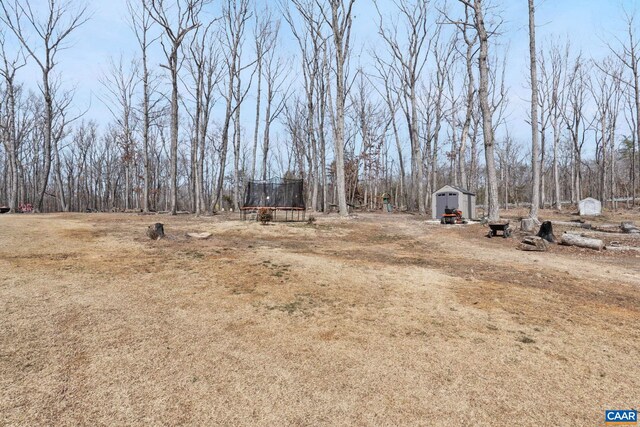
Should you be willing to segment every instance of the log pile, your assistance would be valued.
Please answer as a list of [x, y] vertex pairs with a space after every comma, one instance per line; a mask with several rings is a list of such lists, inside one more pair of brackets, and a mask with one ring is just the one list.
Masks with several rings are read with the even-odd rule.
[[518, 246], [519, 250], [528, 251], [536, 251], [543, 252], [548, 250], [548, 244], [546, 240], [540, 237], [536, 236], [526, 236]]

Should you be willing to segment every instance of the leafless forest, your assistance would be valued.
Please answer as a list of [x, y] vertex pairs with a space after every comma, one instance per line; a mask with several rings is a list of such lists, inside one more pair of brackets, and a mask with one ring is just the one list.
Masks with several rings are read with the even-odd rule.
[[[536, 39], [535, 7], [530, 0], [528, 21], [530, 73], [523, 72], [522, 80], [531, 90], [530, 117], [520, 125], [531, 129], [531, 140], [515, 141], [505, 120], [510, 111], [510, 93], [504, 77], [511, 53], [505, 48], [508, 38], [498, 0], [405, 0], [369, 2], [367, 6], [377, 10], [376, 30], [366, 42], [352, 38], [352, 27], [359, 4], [353, 0], [284, 0], [264, 3], [250, 0], [129, 0], [126, 15], [138, 55], [111, 59], [99, 78], [103, 89], [100, 98], [112, 115], [104, 124], [85, 119], [73, 85], [59, 71], [62, 51], [74, 49], [73, 39], [79, 27], [91, 25], [92, 11], [83, 2], [0, 0], [0, 134], [0, 202], [15, 211], [30, 203], [39, 212], [132, 210], [206, 213], [239, 208], [246, 180], [279, 177], [304, 178], [308, 208], [325, 212], [333, 205], [346, 215], [348, 204], [375, 208], [380, 193], [390, 192], [397, 207], [424, 214], [429, 208], [431, 192], [447, 182], [473, 190], [492, 218], [513, 204], [531, 203], [531, 215], [536, 217], [538, 206], [559, 208], [587, 196], [599, 197], [609, 208], [636, 203], [640, 129], [640, 19], [621, 9], [619, 25], [624, 36], [609, 39], [606, 57], [592, 57], [589, 52], [575, 50], [567, 37]], [[27, 63], [38, 67], [40, 81], [26, 82], [22, 72]]]

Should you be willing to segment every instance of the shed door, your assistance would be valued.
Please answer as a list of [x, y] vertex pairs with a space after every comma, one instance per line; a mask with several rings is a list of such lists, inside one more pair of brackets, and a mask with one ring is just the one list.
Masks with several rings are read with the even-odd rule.
[[446, 209], [458, 209], [458, 194], [453, 192], [443, 192], [436, 194], [436, 210], [437, 218], [441, 218], [444, 214]]

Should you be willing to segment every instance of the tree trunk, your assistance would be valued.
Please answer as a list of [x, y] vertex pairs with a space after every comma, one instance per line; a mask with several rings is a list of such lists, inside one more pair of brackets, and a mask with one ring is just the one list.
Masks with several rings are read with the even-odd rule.
[[251, 178], [255, 180], [256, 172], [256, 163], [257, 151], [260, 116], [261, 92], [262, 68], [262, 59], [260, 53], [259, 55], [257, 65], [258, 66], [257, 71], [258, 79], [257, 83], [256, 104], [256, 115], [254, 133], [253, 147], [252, 154], [252, 165]]
[[540, 201], [540, 168], [539, 157], [540, 157], [538, 137], [538, 97], [537, 64], [535, 38], [535, 13], [534, 0], [529, 0], [529, 31], [530, 63], [531, 95], [531, 122], [532, 144], [532, 179], [531, 204], [529, 216], [537, 220]]
[[51, 167], [52, 160], [51, 156], [53, 109], [53, 101], [50, 90], [49, 81], [49, 69], [48, 62], [43, 71], [43, 89], [45, 105], [44, 130], [44, 148], [43, 152], [44, 158], [44, 168], [39, 185], [39, 191], [37, 205], [37, 210], [42, 212], [44, 208], [44, 196], [47, 189]]
[[[336, 182], [339, 212], [340, 216], [344, 217], [348, 216], [348, 212], [346, 196], [345, 167], [344, 157], [345, 131], [345, 99], [346, 95], [345, 78], [345, 60], [348, 53], [348, 42], [349, 34], [346, 34], [347, 39], [345, 43], [345, 27], [344, 29], [339, 20], [339, 8], [338, 1], [334, 0], [331, 4], [332, 8], [332, 26], [335, 51], [336, 69], [336, 120], [334, 132], [334, 152], [336, 171]], [[350, 26], [351, 16], [344, 17], [348, 22], [348, 31], [350, 31]]]
[[499, 221], [499, 208], [497, 179], [495, 163], [494, 144], [494, 137], [492, 121], [492, 112], [489, 103], [488, 87], [489, 81], [488, 54], [488, 35], [484, 26], [484, 21], [481, 0], [476, 0], [474, 4], [475, 12], [475, 25], [478, 32], [480, 44], [479, 61], [479, 73], [480, 77], [479, 90], [479, 99], [482, 116], [482, 122], [485, 152], [487, 179], [488, 207], [488, 213], [489, 221]]
[[172, 84], [171, 107], [171, 132], [170, 163], [171, 215], [177, 215], [177, 199], [178, 195], [177, 182], [178, 143], [179, 119], [178, 88], [178, 53], [179, 45], [174, 44], [170, 62], [170, 68]]
[[426, 213], [424, 189], [424, 170], [423, 166], [421, 145], [419, 140], [418, 125], [417, 96], [416, 97], [415, 84], [411, 88], [411, 109], [412, 125], [410, 130], [411, 134], [411, 138], [412, 152], [415, 157], [416, 175], [417, 180], [413, 184], [417, 186], [418, 208], [419, 215], [425, 215]]
[[[236, 106], [234, 124], [234, 170], [233, 175], [234, 179], [233, 192], [233, 206], [235, 211], [239, 211], [240, 185], [240, 170], [239, 172], [240, 164], [241, 140], [240, 111], [241, 93], [241, 81], [239, 76], [236, 77]], [[239, 57], [237, 61], [241, 61]], [[240, 70], [240, 66], [238, 66], [238, 70]]]

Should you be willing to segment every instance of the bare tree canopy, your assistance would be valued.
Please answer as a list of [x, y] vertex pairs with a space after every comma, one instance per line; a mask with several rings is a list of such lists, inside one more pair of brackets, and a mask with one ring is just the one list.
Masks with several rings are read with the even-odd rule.
[[[501, 210], [524, 204], [535, 219], [540, 208], [562, 208], [590, 195], [601, 199], [605, 206], [635, 205], [638, 191], [640, 124], [640, 18], [621, 8], [593, 50], [574, 37], [561, 38], [543, 23], [554, 19], [549, 4], [492, 0], [375, 0], [297, 0], [266, 3], [254, 0], [116, 0], [87, 9], [81, 2], [52, 0], [0, 0], [0, 203], [15, 212], [32, 207], [40, 211], [97, 210], [186, 211], [200, 215], [240, 209], [247, 182], [255, 179], [303, 178], [305, 204], [311, 211], [336, 211], [345, 216], [354, 208], [379, 209], [390, 204], [397, 210], [426, 215], [432, 207], [432, 193], [447, 183], [476, 193], [480, 214], [497, 221]], [[96, 60], [87, 46], [117, 34], [111, 53]], [[114, 31], [95, 31], [93, 20], [103, 25], [110, 18]], [[126, 12], [121, 18], [108, 17], [109, 6]], [[531, 96], [519, 93], [525, 86]]]

